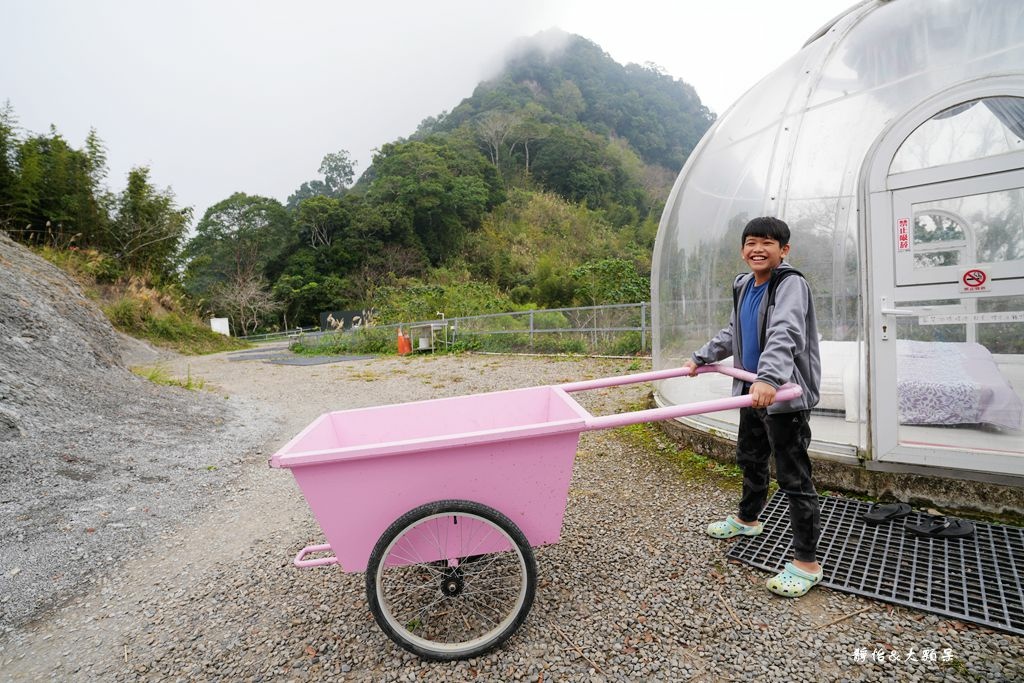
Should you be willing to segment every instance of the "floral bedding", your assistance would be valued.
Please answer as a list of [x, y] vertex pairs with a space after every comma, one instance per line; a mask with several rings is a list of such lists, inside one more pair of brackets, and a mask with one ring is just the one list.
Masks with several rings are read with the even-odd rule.
[[902, 424], [948, 425], [953, 424], [990, 424], [1013, 429], [1021, 429], [1024, 410], [1021, 399], [1000, 372], [992, 356], [984, 346], [975, 343], [926, 342], [899, 340], [898, 345], [898, 379], [897, 384], [899, 419]]

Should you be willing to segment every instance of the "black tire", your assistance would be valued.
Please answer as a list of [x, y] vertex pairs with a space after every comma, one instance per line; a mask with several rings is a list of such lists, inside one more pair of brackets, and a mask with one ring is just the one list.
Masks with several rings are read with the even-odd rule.
[[516, 525], [499, 511], [473, 501], [445, 500], [427, 504], [409, 511], [388, 527], [371, 552], [366, 574], [366, 590], [369, 607], [380, 628], [399, 646], [427, 660], [455, 660], [476, 657], [503, 644], [524, 621], [532, 605], [536, 588], [536, 559], [526, 537]]

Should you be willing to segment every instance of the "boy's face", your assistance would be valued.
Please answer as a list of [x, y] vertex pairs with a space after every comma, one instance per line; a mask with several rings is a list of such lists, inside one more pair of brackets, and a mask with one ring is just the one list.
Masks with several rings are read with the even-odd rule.
[[766, 237], [748, 236], [744, 241], [741, 251], [741, 256], [754, 275], [756, 284], [762, 284], [768, 280], [773, 269], [780, 265], [784, 257], [788, 255], [791, 245], [780, 246], [779, 241]]

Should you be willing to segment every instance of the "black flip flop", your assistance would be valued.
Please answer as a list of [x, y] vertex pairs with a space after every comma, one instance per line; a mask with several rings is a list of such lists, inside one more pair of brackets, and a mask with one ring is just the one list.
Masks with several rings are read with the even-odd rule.
[[872, 505], [869, 511], [861, 516], [865, 523], [874, 525], [879, 524], [907, 516], [911, 511], [911, 506], [905, 503], [891, 503], [885, 504], [877, 503]]
[[919, 536], [935, 538], [960, 538], [974, 536], [975, 528], [972, 522], [959, 519], [948, 520], [939, 518], [929, 520], [921, 524], [915, 525], [906, 524], [904, 528], [907, 532]]

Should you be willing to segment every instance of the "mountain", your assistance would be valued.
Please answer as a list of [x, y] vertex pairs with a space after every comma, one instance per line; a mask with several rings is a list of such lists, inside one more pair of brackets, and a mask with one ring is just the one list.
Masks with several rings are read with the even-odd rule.
[[[464, 315], [513, 307], [550, 307], [630, 301], [649, 289], [650, 255], [663, 203], [682, 164], [714, 119], [691, 86], [651, 65], [618, 64], [593, 41], [558, 31], [548, 31], [514, 44], [498, 74], [483, 82], [451, 110], [425, 119], [409, 137], [381, 145], [370, 166], [352, 188], [327, 181], [309, 180], [282, 206], [274, 200], [238, 194], [211, 208], [196, 227], [196, 236], [186, 248], [185, 288], [196, 298], [210, 302], [221, 316], [251, 304], [239, 298], [256, 287], [269, 293], [263, 305], [268, 312], [275, 300], [282, 320], [314, 325], [323, 310], [376, 310], [380, 322], [434, 314]], [[268, 314], [254, 314], [245, 322], [254, 330]], [[324, 158], [348, 161], [344, 150]]]
[[646, 164], [658, 165], [676, 173], [716, 117], [703, 105], [692, 86], [665, 73], [655, 65], [618, 64], [596, 44], [582, 37], [552, 29], [512, 46], [500, 75], [478, 85], [471, 97], [465, 99], [448, 114], [429, 122], [431, 130], [450, 132], [493, 111], [516, 113], [554, 125], [580, 124], [600, 137], [624, 139]]

